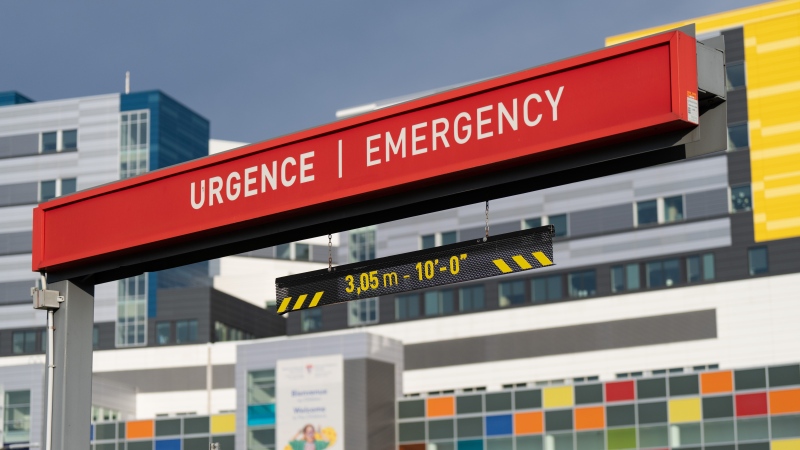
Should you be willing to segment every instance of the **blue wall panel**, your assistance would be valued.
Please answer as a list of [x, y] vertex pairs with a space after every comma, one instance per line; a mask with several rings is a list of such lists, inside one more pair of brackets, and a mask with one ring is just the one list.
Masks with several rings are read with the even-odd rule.
[[512, 415], [499, 415], [497, 416], [487, 416], [485, 419], [486, 436], [508, 435], [512, 434], [513, 426]]

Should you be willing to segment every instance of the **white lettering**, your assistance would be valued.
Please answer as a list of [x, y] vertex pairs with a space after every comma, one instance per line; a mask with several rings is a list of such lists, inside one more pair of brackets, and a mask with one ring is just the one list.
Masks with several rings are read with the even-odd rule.
[[[240, 187], [240, 182], [241, 176], [236, 172], [231, 172], [227, 178], [226, 195], [229, 200], [232, 201], [236, 200], [239, 197], [241, 188]], [[233, 186], [235, 189], [235, 194], [232, 194], [231, 189]], [[231, 182], [232, 178], [236, 178], [236, 182], [233, 183]]]
[[537, 125], [540, 121], [542, 117], [542, 114], [539, 114], [535, 120], [532, 122], [529, 118], [529, 111], [528, 104], [531, 99], [535, 99], [537, 102], [541, 103], [542, 101], [541, 97], [537, 94], [534, 93], [529, 95], [525, 100], [523, 106], [523, 112], [524, 120], [527, 126], [532, 127]]
[[391, 154], [397, 155], [400, 151], [402, 158], [406, 158], [406, 129], [404, 126], [401, 130], [397, 142], [393, 141], [392, 137], [389, 131], [385, 132], [386, 154], [386, 161], [389, 162]]
[[380, 159], [374, 160], [371, 159], [371, 154], [379, 151], [379, 147], [371, 147], [372, 141], [381, 138], [380, 134], [377, 135], [369, 136], [366, 143], [367, 149], [367, 167], [375, 165], [382, 163]]
[[488, 118], [482, 121], [482, 113], [493, 110], [493, 105], [489, 105], [477, 109], [477, 115], [476, 119], [477, 125], [477, 139], [480, 140], [494, 136], [492, 131], [485, 133], [482, 132], [482, 126], [491, 123], [491, 119]]
[[468, 122], [471, 121], [471, 117], [467, 112], [463, 112], [458, 114], [454, 122], [454, 140], [459, 144], [465, 144], [470, 138], [472, 129], [471, 124], [464, 125], [460, 130], [466, 131], [466, 135], [463, 139], [459, 137], [459, 120], [466, 119]]
[[304, 183], [314, 181], [314, 175], [307, 176], [306, 173], [307, 170], [313, 170], [313, 164], [306, 164], [306, 159], [311, 159], [314, 155], [314, 151], [300, 154], [300, 183]]
[[551, 105], [552, 109], [552, 115], [553, 121], [558, 121], [558, 113], [557, 109], [564, 87], [562, 85], [559, 89], [555, 100], [553, 99], [550, 91], [548, 90], [545, 91], [547, 97]]
[[215, 195], [218, 203], [221, 204], [223, 203], [221, 192], [223, 184], [222, 178], [218, 176], [209, 179], [209, 206], [213, 206], [214, 202]]
[[498, 103], [498, 134], [503, 134], [503, 119], [504, 117], [514, 131], [518, 130], [517, 99], [517, 98], [513, 98], [512, 109], [513, 114], [511, 116], [505, 106], [502, 102]]
[[262, 193], [266, 192], [266, 187], [267, 181], [273, 190], [277, 190], [277, 161], [272, 161], [272, 172], [270, 172], [268, 167], [265, 163], [261, 165], [261, 191]]
[[191, 182], [191, 204], [194, 209], [200, 209], [204, 205], [205, 199], [205, 180], [201, 180], [200, 185], [200, 201], [195, 203], [195, 182]]
[[[445, 148], [449, 148], [449, 143], [445, 134], [446, 134], [449, 129], [449, 123], [447, 119], [443, 118], [439, 118], [432, 121], [432, 140], [433, 142], [432, 147], [433, 151], [437, 151], [437, 144], [436, 139], [440, 138], [444, 144]], [[439, 132], [437, 130], [437, 125], [444, 123], [444, 129]]]
[[253, 166], [245, 169], [244, 174], [244, 196], [247, 197], [255, 195], [258, 193], [257, 189], [250, 189], [249, 186], [256, 183], [256, 178], [249, 176], [257, 171], [257, 166]]
[[427, 148], [423, 147], [418, 149], [417, 146], [417, 142], [420, 142], [424, 140], [426, 136], [424, 135], [417, 136], [417, 130], [426, 127], [428, 123], [421, 123], [412, 126], [412, 155], [418, 155], [427, 152]]
[[297, 164], [296, 160], [292, 157], [288, 157], [281, 163], [281, 181], [284, 187], [288, 187], [294, 184], [295, 180], [296, 180], [296, 176], [292, 175], [292, 177], [288, 179], [286, 177], [287, 172], [286, 167], [289, 164], [296, 166]]

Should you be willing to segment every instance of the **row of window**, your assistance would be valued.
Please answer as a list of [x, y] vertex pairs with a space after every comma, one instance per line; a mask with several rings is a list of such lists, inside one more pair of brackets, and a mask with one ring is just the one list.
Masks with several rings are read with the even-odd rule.
[[38, 198], [39, 202], [44, 202], [58, 197], [76, 192], [77, 188], [77, 178], [62, 178], [64, 179], [46, 180], [39, 181], [39, 187]]
[[[685, 199], [683, 195], [664, 197], [635, 202], [633, 206], [634, 210], [634, 227], [643, 227], [653, 225], [669, 223], [685, 220]], [[522, 220], [521, 229], [529, 229], [547, 225], [553, 225], [555, 229], [555, 237], [564, 237], [569, 235], [569, 214], [560, 214], [526, 219]], [[729, 193], [729, 212], [751, 211], [752, 207], [752, 199], [751, 184], [730, 187]], [[458, 242], [458, 231], [449, 231], [439, 233], [424, 235], [420, 236], [420, 249], [426, 249]]]
[[254, 336], [250, 333], [246, 332], [230, 326], [218, 321], [215, 321], [214, 326], [214, 330], [215, 342], [222, 342], [254, 339]]
[[278, 259], [302, 261], [311, 261], [311, 248], [309, 244], [301, 243], [288, 243], [286, 244], [281, 244], [276, 247], [276, 258]]
[[[649, 289], [667, 288], [680, 285], [706, 282], [715, 280], [715, 260], [713, 252], [679, 258], [670, 258], [646, 262], [615, 265], [610, 268], [611, 288], [613, 294], [639, 290], [644, 286]], [[548, 275], [525, 280], [514, 280], [498, 283], [498, 303], [500, 308], [530, 303], [541, 304], [559, 301], [568, 298], [574, 299], [597, 296], [597, 274], [595, 268], [565, 274]], [[420, 293], [401, 294], [395, 297], [395, 320], [399, 321], [464, 312], [483, 310], [485, 306], [485, 285], [474, 285], [454, 289], [432, 290]], [[349, 302], [348, 326], [370, 325], [379, 322], [378, 297]], [[748, 259], [749, 275], [754, 276], [769, 272], [767, 247], [760, 246], [748, 249]], [[301, 312], [301, 332], [307, 332], [322, 330], [322, 309], [313, 309]]]
[[165, 345], [173, 343], [180, 344], [192, 343], [198, 341], [198, 321], [193, 319], [191, 320], [168, 321], [156, 322], [156, 345]]
[[7, 444], [26, 442], [30, 441], [30, 391], [9, 391], [5, 392], [5, 397], [4, 410], [0, 407], [0, 411], [3, 411], [2, 418], [3, 442]]
[[63, 130], [41, 133], [40, 138], [40, 153], [44, 154], [49, 153], [57, 153], [57, 152], [73, 150], [77, 149], [77, 130], [74, 129], [70, 130]]

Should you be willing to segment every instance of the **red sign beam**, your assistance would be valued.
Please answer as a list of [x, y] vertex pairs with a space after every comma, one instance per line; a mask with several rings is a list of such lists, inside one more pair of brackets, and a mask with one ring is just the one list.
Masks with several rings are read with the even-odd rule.
[[[34, 211], [33, 270], [86, 275], [117, 266], [136, 266], [141, 270], [154, 270], [147, 262], [175, 252], [196, 252], [223, 236], [230, 242], [257, 229], [396, 195], [411, 195], [479, 176], [498, 176], [515, 168], [575, 158], [601, 147], [695, 126], [698, 121], [696, 40], [680, 32], [673, 31], [404, 103], [395, 106], [81, 192], [41, 204]], [[381, 215], [371, 222], [384, 222]], [[406, 216], [420, 213], [411, 209]]]

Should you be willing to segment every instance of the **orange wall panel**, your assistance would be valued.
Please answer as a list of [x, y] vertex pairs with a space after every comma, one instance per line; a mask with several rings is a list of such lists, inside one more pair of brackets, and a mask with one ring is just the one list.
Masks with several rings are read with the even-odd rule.
[[535, 412], [518, 413], [514, 415], [514, 430], [515, 434], [526, 434], [541, 433], [543, 430], [543, 414], [540, 410]]
[[600, 429], [605, 427], [604, 412], [604, 408], [600, 406], [598, 407], [576, 408], [575, 411], [575, 426], [576, 430]]
[[769, 405], [770, 413], [773, 414], [800, 412], [800, 389], [790, 389], [792, 390], [772, 391], [769, 394]]
[[151, 420], [145, 420], [141, 421], [131, 421], [126, 423], [126, 438], [129, 439], [146, 438], [150, 438], [154, 436], [154, 422]]
[[433, 417], [454, 416], [454, 397], [438, 397], [436, 398], [427, 398], [427, 417]]
[[729, 392], [733, 391], [732, 374], [729, 370], [724, 372], [714, 372], [701, 374], [701, 390], [702, 394], [707, 394]]

